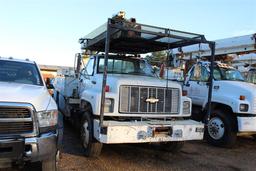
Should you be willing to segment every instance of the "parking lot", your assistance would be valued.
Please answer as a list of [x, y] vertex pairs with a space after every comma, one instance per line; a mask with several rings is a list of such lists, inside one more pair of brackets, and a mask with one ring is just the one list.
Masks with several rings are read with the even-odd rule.
[[102, 154], [99, 158], [95, 159], [87, 158], [83, 155], [83, 150], [80, 144], [79, 137], [75, 130], [67, 123], [65, 125], [63, 150], [61, 159], [59, 163], [59, 169], [65, 171], [71, 170], [75, 171], [82, 170], [254, 170], [256, 166], [255, 157], [256, 159], [256, 141], [255, 141], [249, 137], [245, 138], [240, 138], [235, 149], [227, 149], [210, 146], [205, 142], [192, 142], [186, 143], [182, 151], [178, 154], [173, 154], [155, 149], [151, 146], [141, 144], [109, 145], [105, 145], [103, 149]]

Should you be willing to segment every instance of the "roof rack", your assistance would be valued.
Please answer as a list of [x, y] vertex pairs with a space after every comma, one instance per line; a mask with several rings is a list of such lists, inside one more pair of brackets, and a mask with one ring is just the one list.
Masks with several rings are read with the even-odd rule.
[[170, 49], [191, 45], [201, 43], [208, 43], [208, 42], [203, 35], [181, 31], [165, 28], [153, 26], [137, 23], [130, 22], [126, 20], [122, 20], [108, 19], [108, 22], [99, 27], [89, 34], [79, 40], [82, 49], [92, 51], [105, 52], [106, 35], [108, 26], [111, 27], [110, 35], [110, 40], [109, 53], [119, 53], [140, 54]]
[[190, 45], [203, 43], [208, 44], [211, 50], [211, 59], [209, 85], [208, 97], [207, 110], [207, 116], [206, 125], [210, 119], [211, 109], [211, 104], [213, 81], [213, 73], [214, 63], [213, 65], [215, 50], [215, 42], [207, 41], [203, 35], [181, 31], [164, 28], [131, 22], [124, 20], [109, 18], [107, 22], [83, 38], [79, 39], [79, 42], [81, 45], [82, 50], [87, 50], [91, 51], [104, 52], [104, 68], [102, 86], [101, 98], [100, 117], [100, 121], [99, 123], [100, 127], [104, 127], [104, 116], [105, 92], [107, 77], [107, 70], [109, 53], [128, 54], [140, 54], [164, 50], [168, 50], [181, 47]]

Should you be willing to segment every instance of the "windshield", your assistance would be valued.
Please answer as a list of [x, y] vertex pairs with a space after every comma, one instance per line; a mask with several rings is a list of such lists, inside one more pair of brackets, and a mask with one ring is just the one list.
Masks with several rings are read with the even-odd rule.
[[[117, 74], [124, 74], [137, 75], [144, 76], [157, 77], [150, 64], [149, 64], [145, 61], [140, 59], [136, 59], [127, 57], [126, 58], [122, 58], [108, 59], [108, 73]], [[104, 59], [103, 57], [99, 59], [98, 66], [98, 73], [103, 73], [104, 67]]]
[[237, 70], [232, 68], [228, 68], [220, 67], [214, 69], [214, 73], [213, 74], [215, 79], [218, 80], [224, 80], [239, 81], [244, 81], [244, 78], [241, 73]]
[[42, 86], [43, 84], [43, 83], [39, 74], [39, 72], [37, 68], [34, 64], [29, 63], [25, 63], [12, 61], [8, 61], [0, 60], [0, 81], [5, 82], [21, 83], [24, 84], [38, 85]]
[[256, 84], [256, 70], [252, 70], [248, 72], [247, 79], [248, 82]]

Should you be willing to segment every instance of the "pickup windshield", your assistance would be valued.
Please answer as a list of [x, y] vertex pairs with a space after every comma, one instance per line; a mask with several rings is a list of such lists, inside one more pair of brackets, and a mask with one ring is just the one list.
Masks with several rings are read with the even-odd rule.
[[217, 80], [224, 80], [239, 81], [244, 81], [244, 78], [241, 73], [237, 70], [232, 68], [228, 68], [220, 67], [219, 68], [215, 68], [214, 71], [214, 78]]
[[[126, 57], [122, 58], [109, 58], [108, 61], [108, 73], [115, 74], [124, 74], [137, 75], [144, 76], [157, 77], [153, 70], [153, 69], [150, 64], [148, 64], [145, 60], [134, 58], [129, 57]], [[98, 73], [103, 73], [104, 67], [104, 59], [102, 56], [100, 59], [99, 57], [98, 68]]]
[[43, 86], [43, 83], [38, 70], [36, 66], [34, 64], [28, 63], [19, 62], [11, 61], [0, 60], [0, 81], [5, 82], [19, 83], [23, 84], [27, 84]]

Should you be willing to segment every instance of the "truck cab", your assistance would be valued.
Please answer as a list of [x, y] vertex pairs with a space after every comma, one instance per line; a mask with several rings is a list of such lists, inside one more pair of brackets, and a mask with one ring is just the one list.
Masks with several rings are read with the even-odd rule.
[[[252, 135], [256, 134], [256, 91], [255, 93], [256, 85], [246, 82], [241, 73], [236, 69], [226, 64], [215, 62], [214, 66], [213, 75], [212, 105], [212, 112], [206, 131], [205, 131], [207, 140], [211, 143], [215, 145], [231, 147], [235, 145], [237, 135], [247, 134]], [[197, 62], [189, 71], [186, 77], [183, 88], [187, 91], [188, 95], [192, 100], [193, 106], [193, 111], [192, 118], [199, 121], [205, 121], [205, 111], [207, 103], [209, 86], [208, 82], [210, 74], [210, 62]]]
[[56, 103], [49, 93], [40, 73], [37, 65], [34, 61], [9, 58], [5, 58], [1, 57], [0, 60], [0, 137], [0, 167], [9, 167], [13, 165], [17, 165], [21, 166], [26, 162], [36, 162], [40, 161], [41, 163], [42, 170], [56, 170], [56, 161], [58, 154], [58, 147], [59, 131], [57, 126], [58, 122], [58, 112]]

